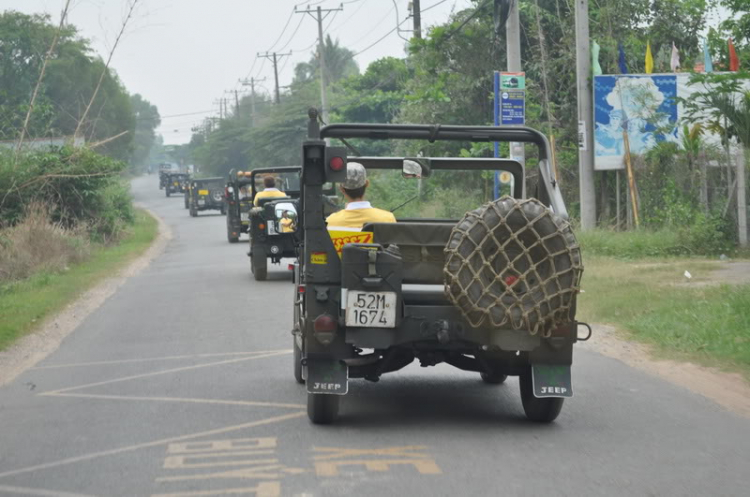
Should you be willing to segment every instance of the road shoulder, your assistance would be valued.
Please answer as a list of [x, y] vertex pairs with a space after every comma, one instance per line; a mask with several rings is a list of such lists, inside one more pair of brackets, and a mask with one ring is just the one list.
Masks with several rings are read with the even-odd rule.
[[169, 226], [161, 219], [142, 205], [136, 205], [151, 215], [158, 222], [158, 231], [153, 243], [143, 253], [112, 276], [102, 280], [61, 311], [48, 317], [32, 332], [21, 338], [7, 349], [0, 352], [0, 386], [10, 383], [20, 374], [35, 365], [57, 349], [63, 340], [79, 326], [84, 320], [110, 297], [130, 278], [138, 274], [163, 252], [172, 236]]

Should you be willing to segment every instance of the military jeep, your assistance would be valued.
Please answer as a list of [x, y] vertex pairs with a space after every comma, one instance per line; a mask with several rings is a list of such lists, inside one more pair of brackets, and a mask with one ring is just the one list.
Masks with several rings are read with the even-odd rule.
[[189, 212], [191, 217], [197, 217], [199, 211], [212, 210], [218, 210], [223, 214], [225, 213], [224, 192], [224, 182], [223, 178], [217, 177], [212, 178], [207, 178], [193, 179], [190, 183], [190, 187]]
[[242, 233], [249, 233], [250, 217], [250, 212], [253, 206], [251, 181], [252, 183], [251, 172], [239, 171], [230, 170], [229, 177], [225, 189], [226, 215], [227, 237], [229, 243], [237, 243]]
[[[335, 124], [320, 128], [313, 108], [308, 125], [308, 140], [304, 142], [299, 222], [300, 254], [294, 273], [293, 328], [294, 378], [307, 386], [307, 415], [313, 423], [332, 423], [338, 416], [340, 398], [348, 392], [349, 378], [363, 378], [376, 383], [383, 374], [397, 371], [418, 360], [423, 368], [443, 363], [474, 373], [487, 384], [503, 384], [508, 376], [518, 376], [522, 405], [528, 419], [539, 422], [551, 422], [559, 415], [565, 398], [572, 396], [571, 371], [573, 346], [579, 339], [575, 310], [582, 272], [580, 250], [571, 231], [560, 189], [550, 174], [548, 141], [543, 134], [531, 128], [430, 125]], [[400, 181], [417, 195], [395, 206], [412, 205], [433, 188], [440, 192], [427, 211], [461, 209], [453, 218], [397, 216], [397, 223], [368, 223], [359, 231], [338, 234], [326, 224], [322, 184], [345, 180], [347, 160], [364, 164], [373, 185], [387, 177]], [[527, 197], [524, 167], [516, 160], [492, 158], [418, 157], [409, 158], [347, 157], [347, 148], [326, 144], [338, 140], [415, 140], [426, 144], [442, 141], [458, 142], [467, 149], [475, 142], [518, 142], [537, 146], [539, 162], [532, 199]], [[503, 196], [496, 200], [490, 180], [494, 175]]]
[[286, 196], [280, 197], [259, 198], [256, 206], [254, 202], [249, 214], [249, 235], [251, 270], [256, 281], [264, 281], [267, 277], [268, 259], [275, 264], [279, 264], [282, 258], [297, 258], [296, 250], [297, 242], [296, 235], [300, 185], [300, 167], [276, 167], [272, 168], [254, 169], [249, 176], [250, 196], [254, 200], [263, 186], [263, 178], [270, 176], [275, 177], [276, 187]]
[[165, 196], [170, 197], [174, 193], [185, 193], [185, 186], [188, 175], [185, 173], [167, 173], [165, 176]]

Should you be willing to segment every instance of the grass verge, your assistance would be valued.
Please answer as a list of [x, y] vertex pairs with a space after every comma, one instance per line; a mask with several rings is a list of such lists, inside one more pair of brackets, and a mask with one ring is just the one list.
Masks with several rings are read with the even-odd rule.
[[39, 272], [26, 279], [0, 286], [0, 350], [5, 349], [16, 340], [29, 332], [43, 319], [63, 308], [104, 278], [112, 275], [146, 250], [157, 236], [158, 222], [144, 210], [137, 209], [134, 224], [130, 227], [128, 235], [124, 236], [119, 244], [112, 246], [98, 246], [93, 249], [90, 258], [84, 262], [70, 266], [69, 270], [62, 272]]
[[[587, 256], [585, 260], [586, 267], [583, 283], [584, 293], [579, 297], [578, 314], [584, 321], [611, 324], [631, 338], [655, 345], [659, 353], [668, 357], [741, 372], [750, 380], [750, 285], [708, 285], [709, 275], [718, 263], [691, 259], [643, 259], [631, 261], [601, 256]], [[693, 277], [689, 280], [683, 274], [688, 270]]]

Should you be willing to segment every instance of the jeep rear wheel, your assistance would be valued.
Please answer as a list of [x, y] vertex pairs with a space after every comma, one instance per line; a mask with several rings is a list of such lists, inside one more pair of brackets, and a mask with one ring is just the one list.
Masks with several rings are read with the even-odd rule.
[[508, 376], [504, 374], [490, 373], [484, 373], [484, 372], [480, 374], [482, 379], [485, 383], [492, 384], [501, 384], [505, 382]]
[[253, 251], [251, 257], [251, 269], [256, 281], [262, 281], [266, 280], [267, 276], [267, 259], [264, 249], [256, 247]]
[[165, 188], [165, 195], [166, 197], [170, 197], [170, 188], [166, 187], [168, 188]]
[[542, 423], [549, 423], [553, 421], [557, 418], [561, 411], [564, 400], [563, 398], [538, 398], [534, 396], [533, 389], [531, 367], [528, 367], [521, 375], [519, 379], [521, 398], [525, 414], [529, 420]]
[[330, 424], [334, 422], [338, 416], [339, 404], [339, 395], [317, 394], [308, 393], [307, 406], [307, 411], [310, 421], [315, 424]]
[[191, 218], [192, 217], [197, 217], [198, 215], [197, 208], [196, 210], [195, 206], [191, 203], [189, 210]]
[[189, 208], [189, 198], [187, 193], [185, 193], [184, 196], [184, 208], [187, 209]]

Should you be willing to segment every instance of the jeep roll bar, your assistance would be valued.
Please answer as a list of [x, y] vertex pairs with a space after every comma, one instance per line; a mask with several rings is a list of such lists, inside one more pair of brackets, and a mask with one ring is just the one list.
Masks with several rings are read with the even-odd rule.
[[549, 162], [551, 155], [549, 142], [544, 134], [532, 128], [523, 126], [475, 126], [403, 124], [331, 124], [321, 128], [318, 122], [318, 110], [313, 108], [308, 111], [308, 140], [363, 138], [377, 140], [397, 139], [418, 140], [425, 140], [431, 143], [438, 141], [489, 142], [515, 142], [530, 143], [536, 145], [539, 152], [539, 177], [535, 196], [558, 215], [567, 219], [568, 215], [557, 181], [552, 178]]

